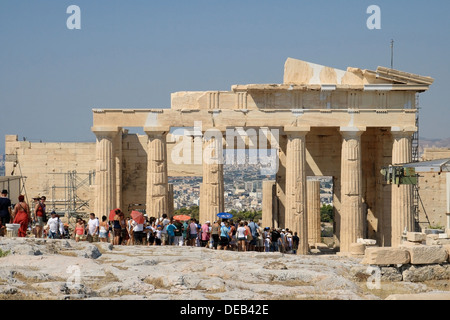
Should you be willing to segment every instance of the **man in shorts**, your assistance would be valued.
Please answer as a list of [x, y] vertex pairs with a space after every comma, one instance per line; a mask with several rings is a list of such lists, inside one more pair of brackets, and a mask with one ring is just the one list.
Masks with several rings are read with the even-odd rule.
[[99, 226], [99, 222], [94, 213], [90, 213], [90, 219], [88, 223], [88, 234], [87, 239], [89, 242], [93, 242], [98, 239]]

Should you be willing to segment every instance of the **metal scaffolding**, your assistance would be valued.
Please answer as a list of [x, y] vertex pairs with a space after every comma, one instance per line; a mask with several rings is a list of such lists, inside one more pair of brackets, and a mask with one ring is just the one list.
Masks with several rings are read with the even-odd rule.
[[[420, 161], [419, 146], [419, 122], [420, 104], [419, 93], [416, 93], [415, 97], [416, 117], [416, 125], [417, 131], [413, 134], [412, 143], [412, 163], [416, 163]], [[419, 192], [419, 174], [415, 174], [417, 175], [417, 184], [413, 186], [413, 213], [415, 221], [415, 231], [420, 231], [419, 207], [421, 200]]]
[[59, 186], [55, 185], [52, 186], [52, 197], [50, 202], [52, 209], [59, 215], [67, 215], [69, 222], [73, 216], [74, 217], [81, 215], [85, 215], [86, 211], [82, 209], [89, 209], [90, 205], [90, 200], [81, 199], [79, 195], [83, 191], [88, 194], [90, 193], [89, 187], [94, 184], [95, 175], [95, 171], [91, 171], [88, 173], [78, 173], [75, 171], [70, 171], [65, 173], [52, 173], [56, 175], [64, 175], [64, 185]]

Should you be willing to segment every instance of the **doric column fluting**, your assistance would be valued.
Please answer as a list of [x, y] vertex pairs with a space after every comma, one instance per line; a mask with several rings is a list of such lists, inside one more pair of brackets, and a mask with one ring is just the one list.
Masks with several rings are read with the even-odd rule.
[[286, 166], [286, 199], [285, 222], [285, 227], [297, 233], [300, 239], [297, 254], [309, 254], [307, 221], [306, 194], [306, 153], [305, 146], [306, 136], [309, 131], [303, 130], [297, 131], [287, 131]]
[[223, 137], [221, 131], [210, 130], [203, 138], [203, 153], [202, 162], [203, 178], [200, 197], [201, 206], [199, 219], [201, 223], [208, 221], [212, 222], [218, 219], [217, 214], [224, 211], [224, 185], [223, 166], [224, 162], [223, 153]]
[[342, 144], [341, 169], [341, 217], [340, 240], [340, 252], [349, 252], [350, 245], [356, 242], [358, 238], [364, 238], [364, 220], [362, 206], [362, 177], [361, 154], [361, 136], [364, 131], [357, 128], [341, 128], [341, 134], [343, 138]]
[[[392, 185], [391, 212], [391, 222], [392, 232], [391, 247], [397, 247], [401, 244], [402, 234], [405, 229], [410, 232], [414, 231], [413, 200], [413, 185]], [[400, 165], [410, 163], [412, 160], [412, 136], [414, 132], [408, 131], [395, 130], [391, 130], [393, 139], [392, 160], [392, 165]]]
[[96, 136], [96, 166], [95, 189], [95, 204], [94, 211], [97, 217], [101, 217], [104, 215], [109, 216], [109, 211], [116, 208], [117, 204], [116, 193], [116, 186], [115, 153], [114, 142], [118, 133], [118, 128], [93, 128], [92, 130]]
[[308, 235], [308, 242], [310, 246], [314, 246], [317, 243], [321, 243], [321, 228], [320, 205], [320, 180], [307, 180], [307, 199]]
[[169, 214], [169, 203], [167, 157], [167, 151], [166, 138], [168, 131], [146, 131], [148, 136], [147, 155], [148, 159], [147, 174], [147, 184], [146, 207], [147, 214], [150, 216], [160, 217], [164, 214]]

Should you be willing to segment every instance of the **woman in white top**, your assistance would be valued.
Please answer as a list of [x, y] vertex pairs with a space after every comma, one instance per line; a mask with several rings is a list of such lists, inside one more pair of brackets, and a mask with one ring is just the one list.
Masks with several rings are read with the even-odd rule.
[[106, 216], [102, 216], [102, 222], [99, 223], [100, 228], [99, 233], [99, 238], [101, 242], [107, 242], [108, 239], [109, 227]]
[[243, 222], [240, 222], [236, 234], [238, 241], [238, 251], [246, 251], [246, 229]]

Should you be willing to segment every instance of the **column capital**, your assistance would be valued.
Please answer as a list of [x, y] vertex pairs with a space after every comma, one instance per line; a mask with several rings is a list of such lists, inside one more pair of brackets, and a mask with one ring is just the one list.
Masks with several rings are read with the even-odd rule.
[[98, 126], [96, 127], [92, 127], [91, 130], [97, 137], [115, 137], [119, 132], [119, 127], [102, 127]]
[[359, 126], [357, 127], [340, 127], [340, 131], [341, 135], [345, 138], [359, 137], [366, 131], [366, 127]]
[[400, 138], [410, 138], [416, 131], [417, 133], [417, 127], [391, 127], [391, 133], [393, 137]]
[[162, 126], [160, 127], [144, 127], [143, 129], [145, 133], [149, 136], [161, 135], [165, 135], [169, 133], [170, 131], [170, 127], [166, 126]]
[[311, 127], [309, 126], [284, 126], [283, 129], [284, 133], [288, 135], [295, 136], [305, 136], [311, 131]]

